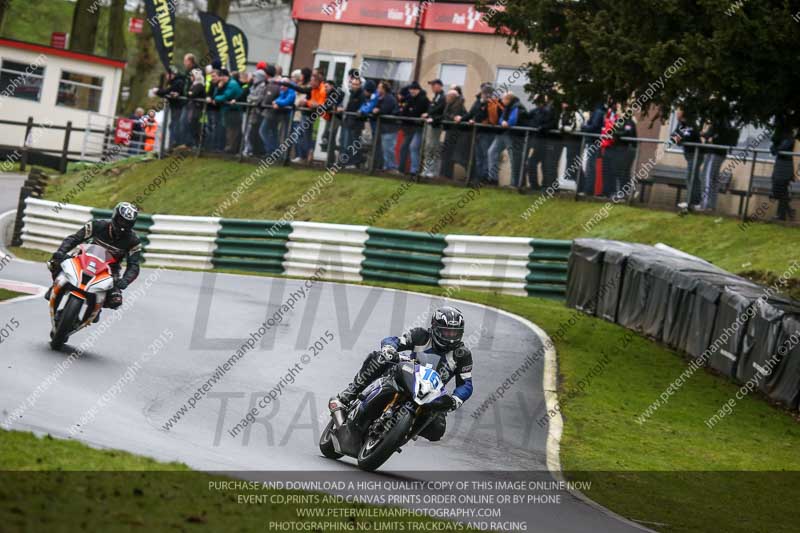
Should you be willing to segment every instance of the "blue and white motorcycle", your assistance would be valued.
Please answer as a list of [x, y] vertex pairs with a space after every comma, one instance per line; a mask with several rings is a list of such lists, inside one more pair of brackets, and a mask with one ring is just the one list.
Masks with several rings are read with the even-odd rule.
[[331, 419], [321, 436], [319, 446], [322, 453], [326, 458], [337, 459], [346, 455], [357, 459], [359, 468], [373, 472], [411, 440], [416, 438], [431, 422], [436, 414], [430, 404], [447, 393], [442, 379], [436, 370], [441, 362], [438, 355], [420, 353], [416, 360], [402, 358], [383, 375], [368, 386], [346, 410], [338, 409], [333, 410]]

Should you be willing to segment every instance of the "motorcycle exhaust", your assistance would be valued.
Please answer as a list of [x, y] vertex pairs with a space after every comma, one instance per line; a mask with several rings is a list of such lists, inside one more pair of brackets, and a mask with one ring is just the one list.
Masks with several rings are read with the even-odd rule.
[[341, 428], [345, 423], [345, 419], [343, 406], [339, 400], [335, 396], [329, 400], [328, 406], [337, 429]]
[[338, 409], [333, 412], [333, 415], [334, 423], [337, 429], [341, 428], [344, 424], [345, 423], [345, 419], [344, 414], [343, 414], [341, 409]]

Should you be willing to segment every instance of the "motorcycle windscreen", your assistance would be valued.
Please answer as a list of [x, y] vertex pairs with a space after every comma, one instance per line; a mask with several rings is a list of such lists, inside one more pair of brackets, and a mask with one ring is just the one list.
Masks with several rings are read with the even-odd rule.
[[109, 262], [113, 260], [113, 258], [106, 248], [95, 244], [91, 244], [85, 247], [85, 254], [92, 256], [104, 262]]

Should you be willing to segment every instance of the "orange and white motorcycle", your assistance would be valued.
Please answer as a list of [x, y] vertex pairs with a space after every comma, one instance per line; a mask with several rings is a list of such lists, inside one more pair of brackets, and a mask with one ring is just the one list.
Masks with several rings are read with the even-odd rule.
[[106, 249], [98, 245], [81, 245], [77, 254], [66, 259], [60, 265], [60, 273], [56, 276], [51, 292], [49, 303], [52, 327], [51, 332], [51, 347], [55, 350], [60, 350], [72, 334], [90, 325], [98, 316], [109, 293], [114, 288], [114, 278], [112, 274], [111, 267], [116, 261]]

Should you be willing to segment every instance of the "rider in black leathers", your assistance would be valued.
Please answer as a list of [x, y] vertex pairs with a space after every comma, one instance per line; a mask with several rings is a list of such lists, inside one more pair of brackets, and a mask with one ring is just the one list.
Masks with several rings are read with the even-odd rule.
[[[130, 203], [122, 202], [115, 207], [111, 219], [107, 219], [90, 221], [76, 233], [65, 238], [61, 245], [53, 255], [49, 263], [54, 279], [60, 271], [60, 264], [67, 258], [70, 251], [80, 244], [88, 242], [104, 247], [116, 261], [111, 267], [112, 272], [115, 282], [114, 287], [108, 297], [105, 306], [115, 310], [122, 305], [122, 290], [126, 289], [139, 275], [142, 247], [140, 240], [133, 228], [138, 216], [138, 209]], [[120, 278], [121, 264], [124, 259], [127, 263], [125, 273]], [[50, 289], [44, 299], [50, 299]]]

